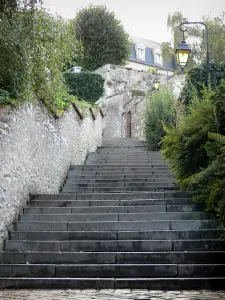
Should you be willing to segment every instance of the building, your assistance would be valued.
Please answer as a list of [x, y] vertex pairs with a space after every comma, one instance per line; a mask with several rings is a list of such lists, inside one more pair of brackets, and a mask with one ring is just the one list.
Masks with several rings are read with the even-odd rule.
[[132, 47], [132, 52], [130, 56], [130, 60], [126, 66], [130, 68], [147, 71], [149, 70], [149, 68], [157, 69], [158, 74], [165, 76], [165, 80], [171, 77], [176, 69], [175, 57], [171, 56], [163, 57], [162, 54], [162, 48], [161, 44], [153, 41], [138, 37], [131, 37], [131, 38], [133, 42]]

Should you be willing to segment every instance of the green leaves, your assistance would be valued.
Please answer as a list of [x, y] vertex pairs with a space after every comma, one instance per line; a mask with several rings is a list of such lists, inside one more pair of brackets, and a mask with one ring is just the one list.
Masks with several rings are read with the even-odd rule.
[[76, 38], [81, 41], [84, 48], [84, 55], [82, 59], [76, 59], [85, 70], [94, 70], [108, 63], [112, 64], [123, 65], [128, 60], [131, 49], [130, 44], [129, 35], [125, 31], [120, 21], [116, 19], [115, 14], [112, 12], [108, 11], [106, 6], [100, 5], [95, 6], [91, 5], [77, 12], [74, 22], [76, 33]]
[[41, 8], [33, 5], [34, 1], [17, 1], [16, 9], [6, 10], [7, 13], [1, 13], [0, 40], [0, 88], [8, 92], [12, 98], [17, 99], [17, 103], [31, 100], [34, 95], [46, 104], [50, 111], [55, 112], [60, 107], [64, 109], [68, 108], [68, 101], [64, 101], [63, 98], [59, 98], [62, 93], [67, 93], [61, 79], [62, 71], [66, 69], [68, 65], [73, 62], [74, 53], [78, 56], [82, 57], [82, 47], [75, 37], [74, 27], [72, 21], [65, 21], [59, 17], [54, 17]]
[[161, 87], [159, 91], [155, 91], [148, 96], [147, 105], [145, 119], [145, 134], [149, 149], [152, 150], [160, 150], [160, 143], [162, 139], [165, 134], [165, 131], [163, 127], [163, 123], [170, 124], [174, 125], [176, 120], [175, 105], [176, 100], [172, 92], [166, 87]]
[[191, 100], [187, 108], [186, 112], [179, 121], [176, 127], [165, 127], [166, 135], [162, 141], [162, 151], [164, 158], [168, 160], [170, 166], [176, 175], [177, 181], [180, 185], [182, 189], [194, 190], [196, 193], [195, 199], [203, 204], [206, 209], [215, 213], [225, 222], [225, 132], [224, 128], [225, 120], [225, 107], [224, 96], [225, 86], [223, 82], [214, 90], [203, 89], [201, 98]]
[[104, 91], [104, 80], [102, 76], [100, 74], [88, 72], [72, 73], [74, 72], [65, 72], [64, 75], [65, 83], [67, 84], [69, 92], [73, 95], [78, 97], [80, 99], [92, 102], [96, 102], [103, 95]]

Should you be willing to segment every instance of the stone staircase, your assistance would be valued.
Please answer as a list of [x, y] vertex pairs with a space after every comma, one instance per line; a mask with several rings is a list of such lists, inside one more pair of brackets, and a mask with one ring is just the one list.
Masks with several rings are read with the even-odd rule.
[[179, 191], [173, 182], [173, 176], [164, 163], [159, 152], [147, 152], [144, 143], [129, 139], [122, 139], [104, 143], [94, 154], [90, 154], [84, 166], [71, 166], [65, 185], [59, 195], [36, 195], [24, 210], [5, 244], [5, 249], [0, 254], [0, 288], [109, 288], [144, 288], [157, 290], [202, 289], [225, 289], [225, 242], [222, 238], [224, 232], [218, 220], [210, 218], [201, 208], [192, 201], [190, 193]]

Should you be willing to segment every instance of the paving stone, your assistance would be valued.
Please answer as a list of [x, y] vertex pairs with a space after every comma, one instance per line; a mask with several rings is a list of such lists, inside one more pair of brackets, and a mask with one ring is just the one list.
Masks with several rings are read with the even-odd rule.
[[127, 289], [115, 290], [108, 289], [100, 290], [96, 290], [90, 289], [92, 290], [4, 290], [0, 291], [0, 300], [37, 300], [41, 299], [50, 300], [104, 300], [119, 300], [161, 300], [204, 300], [208, 299], [213, 300], [220, 300], [225, 299], [225, 292], [217, 291], [213, 292], [209, 291], [150, 291], [145, 289], [141, 290], [131, 290]]

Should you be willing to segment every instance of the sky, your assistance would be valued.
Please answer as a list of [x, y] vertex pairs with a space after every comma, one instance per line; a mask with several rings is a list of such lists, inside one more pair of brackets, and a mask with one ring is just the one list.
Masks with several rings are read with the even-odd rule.
[[132, 36], [137, 36], [161, 43], [162, 42], [169, 41], [169, 34], [167, 28], [167, 20], [168, 14], [180, 10], [189, 21], [202, 21], [202, 16], [205, 15], [218, 16], [223, 11], [225, 11], [225, 0], [44, 0], [44, 6], [49, 9], [53, 13], [57, 13], [65, 18], [74, 18], [78, 10], [90, 4], [98, 5], [99, 4], [103, 4], [107, 6], [110, 11], [114, 11], [117, 17], [123, 24], [126, 31]]

